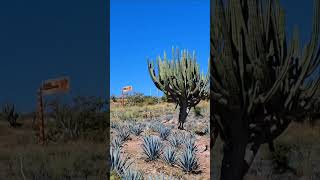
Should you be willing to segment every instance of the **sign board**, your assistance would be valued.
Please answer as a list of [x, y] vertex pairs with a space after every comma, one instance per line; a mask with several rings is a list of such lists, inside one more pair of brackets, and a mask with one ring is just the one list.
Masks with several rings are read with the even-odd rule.
[[131, 91], [132, 91], [133, 87], [131, 86], [126, 86], [122, 88], [122, 92], [125, 93]]
[[52, 79], [48, 80], [44, 81], [44, 82], [41, 87], [42, 93], [46, 95], [59, 93], [61, 92], [65, 92], [69, 91], [70, 87], [70, 82], [68, 77], [62, 77], [64, 78]]

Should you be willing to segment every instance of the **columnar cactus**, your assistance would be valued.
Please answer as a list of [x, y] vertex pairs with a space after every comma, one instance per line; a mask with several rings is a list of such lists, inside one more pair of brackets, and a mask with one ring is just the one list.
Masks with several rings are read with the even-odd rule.
[[212, 135], [216, 136], [219, 134], [224, 143], [224, 154], [221, 172], [221, 179], [242, 179], [250, 166], [261, 144], [268, 142], [272, 150], [272, 141], [277, 137], [287, 128], [291, 121], [310, 110], [312, 99], [320, 84], [320, 64], [320, 5], [319, 0], [315, 0], [312, 37], [301, 51], [298, 32], [294, 30], [292, 42], [288, 43], [285, 31], [285, 11], [280, 7], [279, 0], [213, 0], [211, 11], [211, 56], [210, 66], [211, 76], [210, 85], [212, 124]]
[[157, 88], [163, 92], [166, 96], [171, 98], [180, 108], [179, 117], [179, 125], [178, 129], [184, 129], [183, 125], [189, 113], [191, 108], [196, 106], [201, 100], [205, 98], [208, 93], [208, 84], [209, 76], [207, 76], [202, 73], [200, 73], [199, 66], [196, 61], [195, 53], [191, 54], [187, 50], [183, 50], [179, 55], [179, 51], [175, 52], [172, 48], [172, 58], [170, 61], [167, 57], [165, 52], [162, 60], [160, 56], [157, 59], [157, 75], [156, 72], [154, 62], [148, 60], [148, 67], [151, 78]]

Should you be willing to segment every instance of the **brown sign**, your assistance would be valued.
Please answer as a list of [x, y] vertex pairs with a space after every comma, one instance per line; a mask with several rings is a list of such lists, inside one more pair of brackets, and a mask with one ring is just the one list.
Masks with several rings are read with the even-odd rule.
[[65, 77], [64, 78], [54, 79], [48, 80], [43, 83], [41, 89], [42, 89], [42, 93], [46, 95], [58, 93], [63, 92], [67, 92], [70, 88], [69, 78]]
[[132, 89], [132, 86], [126, 86], [122, 88], [122, 92], [125, 92], [132, 91], [133, 87]]

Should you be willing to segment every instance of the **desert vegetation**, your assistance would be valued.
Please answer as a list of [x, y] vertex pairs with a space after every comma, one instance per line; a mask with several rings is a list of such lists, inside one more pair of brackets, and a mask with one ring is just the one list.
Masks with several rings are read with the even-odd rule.
[[176, 104], [179, 108], [179, 124], [178, 129], [184, 129], [183, 125], [191, 109], [195, 107], [201, 100], [205, 99], [208, 95], [209, 76], [207, 76], [200, 72], [199, 66], [196, 61], [196, 56], [194, 51], [192, 55], [186, 50], [184, 50], [180, 53], [178, 49], [175, 51], [172, 47], [172, 58], [168, 60], [165, 52], [162, 60], [160, 55], [157, 60], [157, 69], [155, 69], [155, 65], [153, 61], [148, 61], [148, 67], [151, 78], [157, 88], [163, 92], [166, 96], [171, 98]]
[[[316, 106], [319, 97], [316, 93], [320, 86], [319, 66], [320, 62], [319, 32], [320, 28], [320, 5], [319, 0], [315, 0], [313, 24], [311, 38], [301, 50], [298, 32], [294, 31], [293, 36], [290, 43], [287, 38], [285, 24], [285, 13], [278, 0], [252, 1], [232, 0], [228, 1], [216, 0], [212, 3], [211, 24], [211, 75], [210, 86], [212, 125], [212, 132], [213, 146], [218, 134], [223, 145], [223, 154], [221, 166], [220, 178], [224, 180], [242, 179], [248, 172], [262, 146], [267, 143], [270, 151], [275, 154], [273, 157], [281, 168], [287, 168], [288, 159], [285, 154], [292, 150], [292, 144], [274, 144], [294, 121], [302, 121], [308, 116], [316, 114]], [[315, 172], [312, 177], [319, 178]], [[297, 133], [295, 137], [300, 137]]]
[[[79, 179], [106, 179], [107, 175], [106, 162], [106, 147], [105, 140], [107, 135], [108, 117], [108, 112], [106, 108], [106, 99], [91, 96], [93, 97], [75, 97], [73, 101], [64, 103], [58, 99], [46, 101], [45, 122], [45, 130], [46, 144], [43, 146], [39, 144], [39, 131], [36, 119], [34, 113], [20, 113], [15, 109], [9, 108], [14, 106], [3, 106], [11, 111], [3, 111], [11, 116], [3, 115], [0, 124], [0, 177], [4, 179]], [[14, 126], [14, 128], [9, 125], [7, 117], [11, 118], [12, 114], [20, 114], [17, 123], [21, 126]]]
[[163, 101], [158, 101], [160, 102], [153, 105], [120, 106], [111, 104], [111, 140], [110, 144], [111, 170], [111, 179], [126, 179], [130, 177], [136, 177], [132, 179], [162, 178], [181, 179], [209, 179], [210, 159], [209, 155], [210, 151], [209, 146], [209, 105], [208, 101], [203, 101], [198, 104], [198, 116], [192, 110], [185, 124], [185, 130], [180, 130], [176, 128], [178, 125], [178, 117], [174, 104]]

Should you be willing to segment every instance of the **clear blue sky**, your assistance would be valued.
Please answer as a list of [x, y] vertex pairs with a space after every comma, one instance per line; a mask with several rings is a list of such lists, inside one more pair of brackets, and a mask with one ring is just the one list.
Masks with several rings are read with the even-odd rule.
[[106, 96], [107, 84], [107, 52], [109, 48], [107, 41], [107, 15], [106, 11], [107, 1], [69, 0], [56, 0], [52, 1], [40, 0], [10, 0], [0, 2], [0, 61], [2, 62], [0, 66], [0, 80], [1, 84], [0, 93], [0, 105], [6, 102], [10, 102], [15, 103], [20, 111], [31, 111], [35, 110], [36, 104], [36, 91], [39, 87], [42, 80], [53, 78], [66, 75], [70, 76], [71, 84], [71, 91], [69, 95], [64, 95], [61, 97], [71, 97], [75, 95], [87, 95]]
[[210, 4], [209, 0], [203, 0], [199, 1], [195, 0], [138, 0], [134, 1], [126, 0], [111, 0], [111, 6], [110, 36], [111, 40], [110, 63], [111, 68], [110, 70], [111, 94], [119, 95], [123, 86], [128, 85], [132, 85], [135, 92], [141, 92], [147, 95], [150, 95], [150, 88], [154, 97], [156, 94], [156, 88], [149, 76], [147, 66], [147, 57], [154, 59], [166, 50], [167, 54], [171, 56], [171, 47], [176, 46], [183, 50], [185, 48], [191, 51], [196, 50], [198, 61], [202, 70], [207, 71], [209, 54], [209, 40], [210, 34], [209, 23]]
[[[199, 1], [193, 0], [134, 0], [111, 0], [111, 35], [110, 68], [111, 94], [119, 95], [121, 88], [126, 85], [132, 85], [135, 91], [149, 95], [152, 89], [152, 95], [156, 95], [156, 88], [153, 84], [148, 74], [146, 61], [147, 57], [154, 59], [164, 51], [171, 52], [171, 47], [175, 46], [192, 50], [196, 50], [199, 64], [201, 69], [207, 71], [209, 52], [210, 52], [209, 45], [209, 18], [210, 4], [209, 0], [203, 0]], [[296, 24], [299, 28], [302, 42], [305, 42], [310, 36], [311, 30], [312, 10], [313, 0], [308, 0], [304, 1], [298, 0], [282, 0], [281, 3], [286, 11], [287, 19], [287, 27], [288, 35], [291, 35], [292, 29]]]

